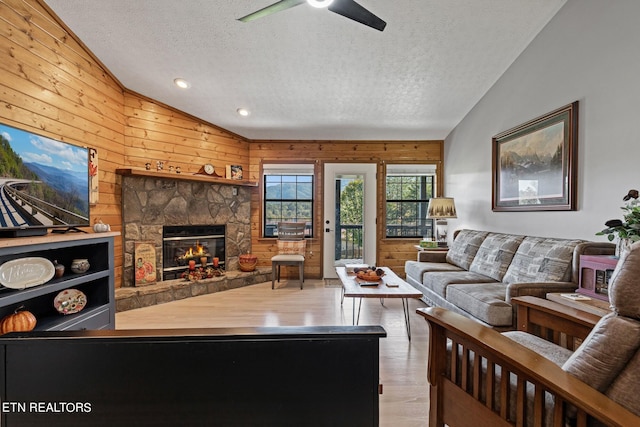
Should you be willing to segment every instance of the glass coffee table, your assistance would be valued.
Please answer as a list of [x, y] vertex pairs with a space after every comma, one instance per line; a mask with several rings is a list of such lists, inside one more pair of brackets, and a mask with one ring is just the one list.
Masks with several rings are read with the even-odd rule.
[[[419, 299], [423, 296], [421, 292], [417, 290], [399, 277], [390, 269], [386, 267], [381, 267], [385, 273], [379, 282], [369, 282], [358, 279], [355, 274], [347, 273], [346, 267], [336, 267], [336, 271], [342, 283], [342, 290], [341, 305], [345, 297], [349, 297], [353, 298], [353, 304], [352, 323], [356, 326], [359, 322], [360, 311], [363, 298], [378, 298], [383, 306], [385, 298], [398, 298], [402, 300], [405, 324], [409, 340], [411, 340], [410, 318], [408, 298]], [[356, 299], [359, 298], [358, 310], [356, 315]]]

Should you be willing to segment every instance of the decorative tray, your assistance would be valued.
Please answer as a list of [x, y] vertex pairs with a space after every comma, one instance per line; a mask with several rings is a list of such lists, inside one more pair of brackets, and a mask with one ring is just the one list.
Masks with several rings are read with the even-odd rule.
[[67, 289], [60, 292], [54, 299], [54, 306], [58, 312], [65, 315], [78, 313], [84, 308], [87, 303], [87, 297], [82, 291], [75, 289]]
[[39, 257], [27, 257], [8, 261], [0, 265], [0, 284], [8, 288], [21, 290], [43, 284], [51, 280], [55, 273], [55, 268], [52, 262], [45, 258]]

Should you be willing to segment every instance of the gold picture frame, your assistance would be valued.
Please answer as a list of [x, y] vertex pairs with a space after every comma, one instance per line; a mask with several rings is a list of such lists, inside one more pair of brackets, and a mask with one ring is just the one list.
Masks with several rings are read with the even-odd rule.
[[493, 211], [531, 211], [576, 210], [577, 202], [577, 167], [576, 163], [578, 144], [578, 100], [535, 119], [501, 133], [492, 138], [492, 207]]

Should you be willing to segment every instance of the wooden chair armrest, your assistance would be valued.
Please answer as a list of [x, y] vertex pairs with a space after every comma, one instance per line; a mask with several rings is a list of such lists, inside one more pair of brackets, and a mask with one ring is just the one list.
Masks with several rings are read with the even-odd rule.
[[[489, 385], [486, 396], [493, 396], [495, 389], [489, 380], [480, 380], [479, 363], [473, 364], [468, 361], [484, 359], [489, 367], [499, 366], [504, 379], [506, 371], [516, 376], [518, 385], [529, 383], [535, 387], [554, 396], [556, 417], [564, 420], [566, 403], [577, 408], [577, 425], [586, 425], [587, 415], [613, 426], [640, 425], [640, 418], [604, 395], [566, 372], [549, 360], [497, 332], [463, 316], [442, 308], [432, 307], [419, 309], [417, 313], [425, 318], [430, 328], [430, 344], [428, 378], [431, 385], [430, 408], [430, 425], [436, 427], [446, 424], [466, 426], [492, 425], [500, 420], [493, 419], [489, 422], [480, 422], [478, 417], [456, 415], [445, 393], [445, 389], [455, 395], [456, 407], [463, 405], [474, 409], [479, 414], [501, 417], [505, 423], [508, 413], [496, 413], [492, 402], [480, 402], [482, 394], [478, 388]], [[518, 417], [521, 422], [525, 409], [519, 404]], [[519, 399], [526, 399], [526, 391], [517, 390]], [[447, 352], [447, 342], [451, 343], [456, 351]], [[474, 402], [459, 403], [459, 399], [473, 399]], [[456, 387], [464, 391], [460, 393], [453, 391]], [[540, 409], [544, 403], [538, 402], [536, 408]], [[501, 405], [506, 406], [507, 402], [503, 400]]]

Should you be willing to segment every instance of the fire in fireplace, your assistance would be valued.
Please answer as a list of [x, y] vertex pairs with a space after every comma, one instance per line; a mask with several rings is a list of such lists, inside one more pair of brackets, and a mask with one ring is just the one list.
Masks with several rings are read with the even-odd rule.
[[[182, 255], [177, 255], [176, 259], [179, 265], [182, 266], [187, 265], [188, 261], [203, 260], [206, 258], [211, 257], [211, 254], [205, 246], [199, 244], [198, 240], [196, 239], [195, 248], [190, 246], [188, 250]], [[204, 265], [209, 261], [203, 261]]]
[[191, 266], [205, 267], [209, 266], [224, 269], [225, 263], [225, 239], [226, 225], [187, 225], [183, 226], [163, 226], [163, 280], [167, 280], [179, 278]]

